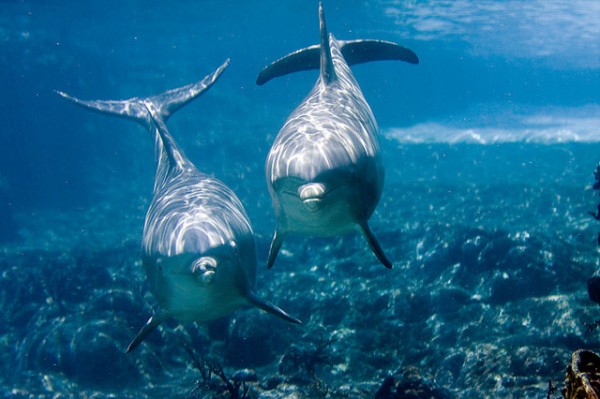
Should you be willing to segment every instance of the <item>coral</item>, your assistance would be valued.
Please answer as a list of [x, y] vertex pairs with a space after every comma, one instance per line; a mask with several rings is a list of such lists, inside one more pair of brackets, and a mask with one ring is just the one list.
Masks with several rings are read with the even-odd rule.
[[209, 392], [211, 393], [211, 398], [243, 399], [248, 398], [249, 387], [245, 384], [248, 381], [256, 380], [256, 375], [253, 371], [245, 370], [239, 371], [229, 378], [224, 371], [220, 363], [197, 354], [190, 346], [184, 344], [183, 348], [189, 355], [196, 370], [200, 372], [201, 378], [197, 383], [195, 387], [190, 393], [189, 397], [201, 397], [197, 395]]

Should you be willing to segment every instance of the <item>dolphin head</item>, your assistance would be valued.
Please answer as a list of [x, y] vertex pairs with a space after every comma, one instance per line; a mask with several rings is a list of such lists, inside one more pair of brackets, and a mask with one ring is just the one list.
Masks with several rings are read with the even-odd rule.
[[189, 268], [192, 275], [200, 285], [208, 287], [214, 284], [218, 286], [239, 292], [241, 296], [247, 291], [252, 289], [254, 285], [256, 262], [254, 252], [252, 250], [252, 256], [243, 256], [237, 243], [232, 240], [221, 245], [210, 249], [204, 253], [193, 258], [190, 263]]
[[253, 285], [255, 262], [248, 265], [240, 254], [238, 246], [233, 240], [214, 247], [200, 253], [188, 253], [172, 256], [158, 256], [144, 259], [144, 263], [151, 289], [157, 300], [165, 316], [170, 317], [183, 321], [207, 321], [227, 315], [243, 304], [247, 304], [246, 293], [252, 289]]
[[250, 263], [233, 240], [211, 248], [201, 253], [189, 253], [165, 257], [158, 256], [154, 257], [145, 256], [143, 259], [151, 289], [159, 304], [161, 309], [151, 317], [128, 346], [127, 352], [131, 352], [144, 340], [146, 336], [166, 319], [173, 318], [182, 321], [191, 321], [202, 322], [212, 320], [226, 316], [240, 307], [246, 305], [254, 306], [292, 323], [300, 324], [301, 322], [273, 304], [257, 297], [253, 291], [256, 260], [254, 250], [250, 252], [253, 257]]
[[[200, 316], [197, 312], [188, 320], [201, 321], [214, 319], [228, 314], [237, 308], [246, 305], [253, 306], [275, 315], [289, 322], [300, 324], [299, 320], [291, 316], [275, 305], [257, 296], [253, 291], [256, 261], [254, 256], [251, 265], [247, 264], [235, 242], [231, 241], [202, 255], [192, 259], [189, 266], [193, 282], [197, 292], [206, 294], [193, 299], [197, 302], [189, 303], [190, 307], [203, 310]], [[178, 319], [185, 319], [181, 314]]]

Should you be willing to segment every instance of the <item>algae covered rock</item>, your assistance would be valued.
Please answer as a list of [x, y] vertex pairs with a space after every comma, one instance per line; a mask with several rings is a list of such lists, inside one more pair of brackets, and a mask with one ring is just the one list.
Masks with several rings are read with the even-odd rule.
[[566, 387], [563, 393], [566, 399], [598, 399], [600, 391], [600, 357], [592, 351], [580, 349], [576, 351], [572, 354], [571, 361], [565, 378], [566, 382]]
[[432, 377], [422, 373], [417, 367], [404, 367], [401, 371], [401, 375], [397, 380], [391, 375], [385, 378], [382, 384], [375, 395], [375, 399], [418, 399], [422, 398], [439, 399], [448, 399], [452, 398], [449, 392], [435, 383]]

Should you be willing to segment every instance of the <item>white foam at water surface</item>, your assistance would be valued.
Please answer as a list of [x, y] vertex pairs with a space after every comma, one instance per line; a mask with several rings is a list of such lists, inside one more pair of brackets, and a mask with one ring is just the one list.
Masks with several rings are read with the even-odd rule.
[[505, 125], [500, 118], [493, 118], [495, 123], [484, 122], [485, 117], [480, 119], [466, 118], [459, 121], [437, 122], [425, 122], [406, 127], [382, 128], [382, 133], [387, 139], [403, 143], [457, 143], [490, 144], [519, 142], [549, 144], [577, 142], [582, 143], [595, 143], [600, 142], [600, 105], [592, 105], [575, 109], [554, 110], [550, 112], [538, 112], [530, 114], [517, 116], [512, 115]]

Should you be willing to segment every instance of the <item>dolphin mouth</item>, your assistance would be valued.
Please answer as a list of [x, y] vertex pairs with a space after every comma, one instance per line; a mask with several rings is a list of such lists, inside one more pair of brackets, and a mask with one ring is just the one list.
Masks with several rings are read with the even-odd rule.
[[316, 212], [320, 207], [321, 201], [322, 203], [321, 199], [307, 199], [302, 201], [303, 204], [306, 209], [312, 212]]
[[298, 188], [298, 196], [307, 210], [311, 211], [315, 211], [319, 209], [321, 203], [327, 192], [324, 184], [320, 183], [310, 183], [303, 185]]

